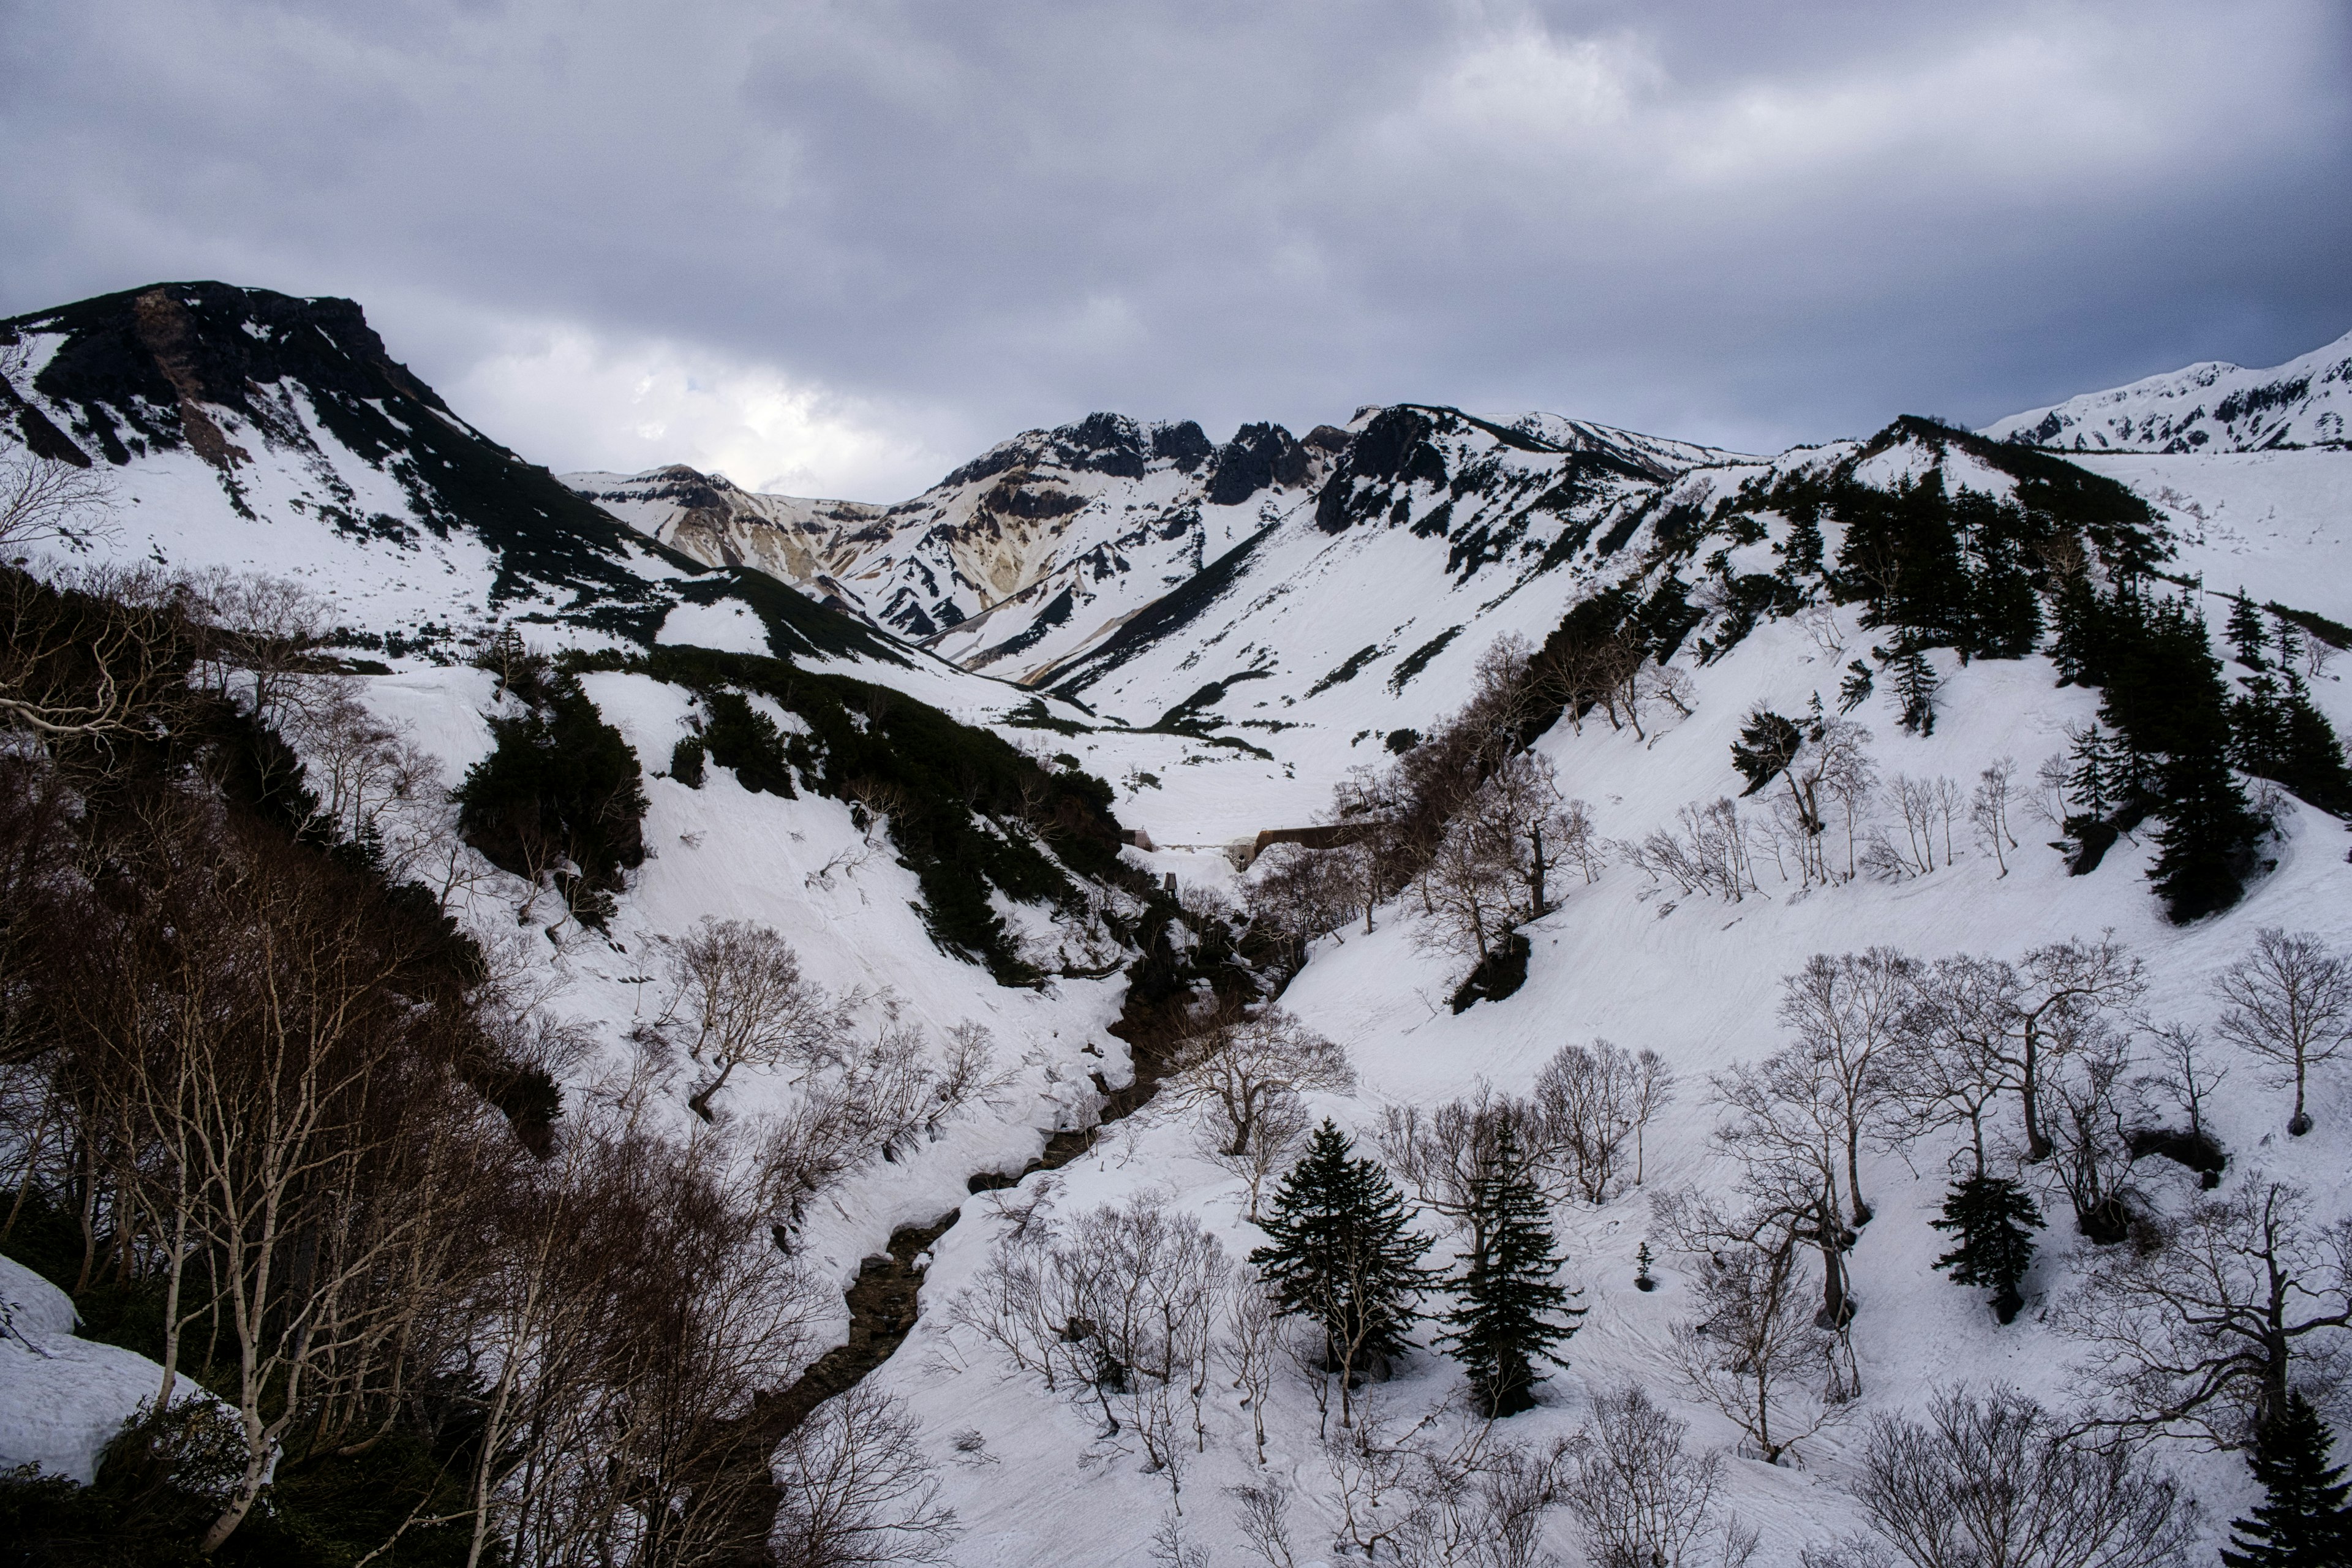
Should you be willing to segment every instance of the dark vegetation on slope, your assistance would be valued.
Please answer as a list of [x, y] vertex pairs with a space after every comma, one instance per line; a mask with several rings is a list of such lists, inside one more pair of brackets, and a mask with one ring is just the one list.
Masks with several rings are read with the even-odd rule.
[[[920, 879], [925, 921], [943, 949], [985, 965], [1001, 984], [1034, 984], [1045, 977], [1019, 957], [1012, 935], [988, 900], [991, 890], [1083, 919], [1088, 904], [1073, 876], [1111, 883], [1131, 875], [1118, 858], [1123, 840], [1108, 785], [1075, 768], [1049, 773], [995, 735], [960, 724], [936, 710], [892, 690], [841, 676], [812, 673], [773, 658], [662, 647], [645, 656], [605, 654], [563, 660], [572, 673], [607, 668], [639, 671], [697, 692], [703, 707], [700, 757], [735, 771], [743, 787], [790, 796], [796, 784], [850, 803], [857, 821], [881, 817], [900, 857]], [[809, 733], [788, 735], [746, 700], [745, 693], [765, 696], [806, 723]]]
[[494, 749], [469, 768], [457, 793], [463, 837], [495, 864], [532, 882], [555, 881], [574, 918], [592, 929], [604, 930], [628, 870], [642, 865], [646, 854], [641, 824], [646, 808], [637, 757], [616, 730], [604, 721], [572, 675], [557, 675], [547, 658], [526, 653], [510, 628], [483, 658], [501, 674], [500, 692], [525, 706], [520, 715], [490, 718]]
[[[184, 1109], [213, 1105], [254, 1156], [271, 1149], [290, 1090], [308, 1084], [327, 1121], [274, 1240], [259, 1217], [238, 1234], [248, 1268], [259, 1246], [278, 1247], [276, 1291], [259, 1308], [270, 1335], [286, 1328], [302, 1279], [343, 1268], [396, 1222], [391, 1194], [457, 1174], [416, 1162], [458, 1155], [443, 1135], [484, 1099], [508, 1111], [515, 1135], [474, 1145], [465, 1158], [494, 1163], [545, 1143], [557, 1107], [551, 1079], [477, 1003], [484, 960], [425, 888], [387, 884], [371, 845], [322, 841], [302, 767], [278, 736], [186, 676], [220, 639], [165, 595], [58, 591], [0, 570], [0, 663], [8, 687], [75, 726], [0, 759], [0, 1063], [44, 1085], [43, 1123], [0, 1236], [8, 1254], [73, 1294], [87, 1337], [163, 1356], [171, 1165], [153, 1120], [163, 1089]], [[312, 1372], [340, 1392], [284, 1433], [274, 1479], [213, 1563], [346, 1563], [388, 1537], [409, 1513], [461, 1507], [470, 1389], [354, 1372], [369, 1352], [348, 1346]], [[108, 1451], [95, 1489], [19, 1471], [0, 1478], [0, 1532], [20, 1562], [189, 1563], [245, 1460], [241, 1437], [184, 1413], [128, 1431]], [[234, 1403], [241, 1376], [229, 1306], [198, 1288], [237, 1262], [199, 1201], [180, 1304], [179, 1369]], [[390, 1309], [414, 1277], [404, 1262], [346, 1280], [345, 1324]], [[427, 1525], [412, 1531], [395, 1562], [462, 1562], [466, 1531]], [[268, 1382], [257, 1390], [264, 1420], [278, 1415], [288, 1390]]]

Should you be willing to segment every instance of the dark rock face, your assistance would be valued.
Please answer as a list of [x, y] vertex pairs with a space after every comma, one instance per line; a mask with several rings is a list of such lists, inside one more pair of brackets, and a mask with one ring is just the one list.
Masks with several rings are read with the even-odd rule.
[[1187, 420], [1178, 424], [1156, 426], [1151, 437], [1151, 451], [1154, 458], [1171, 461], [1180, 471], [1192, 472], [1212, 455], [1214, 449], [1197, 422]]
[[1318, 500], [1317, 527], [1333, 534], [1391, 509], [1391, 490], [1419, 481], [1442, 486], [1448, 480], [1446, 460], [1430, 439], [1440, 428], [1436, 416], [1421, 409], [1400, 406], [1383, 409], [1372, 418], [1335, 467]]
[[1295, 486], [1305, 482], [1310, 471], [1308, 451], [1281, 426], [1263, 423], [1242, 426], [1233, 440], [1218, 450], [1203, 497], [1212, 505], [1236, 505], [1267, 488]]

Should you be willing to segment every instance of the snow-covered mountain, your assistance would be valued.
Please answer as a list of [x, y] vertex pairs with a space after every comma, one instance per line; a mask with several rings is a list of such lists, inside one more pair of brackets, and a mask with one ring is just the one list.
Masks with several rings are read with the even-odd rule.
[[2220, 362], [2209, 362], [2002, 418], [1982, 432], [1997, 439], [2075, 451], [2239, 452], [2345, 443], [2352, 435], [2352, 333], [2273, 369], [2252, 369]]
[[[2098, 689], [2062, 679], [2046, 632], [1978, 657], [1927, 639], [1939, 721], [1922, 733], [1888, 672], [1899, 627], [1865, 618], [1857, 530], [1924, 529], [1969, 573], [2029, 581], [2042, 557], [2000, 553], [1984, 531], [2021, 518], [2091, 567], [2210, 607], [2239, 586], [2305, 638], [2295, 677], [2341, 732], [2352, 708], [2327, 653], [2352, 620], [2352, 450], [2220, 414], [2203, 447], [2066, 453], [1906, 418], [1859, 437], [1757, 458], [1541, 416], [1396, 404], [1306, 435], [1251, 425], [1220, 446], [1195, 426], [1101, 416], [1003, 443], [913, 500], [886, 506], [753, 495], [688, 468], [551, 478], [471, 427], [392, 360], [351, 304], [172, 284], [0, 323], [27, 359], [3, 394], [29, 449], [115, 477], [114, 526], [78, 541], [82, 560], [263, 570], [308, 581], [383, 663], [358, 682], [366, 709], [432, 754], [444, 787], [492, 753], [518, 702], [461, 658], [503, 623], [538, 645], [605, 654], [579, 688], [640, 763], [646, 847], [601, 935], [563, 921], [551, 892], [484, 867], [451, 911], [485, 942], [522, 943], [541, 994], [583, 1044], [562, 1092], [590, 1099], [629, 1077], [683, 1137], [699, 1068], [644, 1045], [660, 952], [706, 916], [773, 925], [823, 986], [872, 999], [860, 1027], [985, 1028], [1003, 1079], [970, 1113], [848, 1173], [806, 1220], [807, 1267], [842, 1288], [904, 1227], [921, 1227], [919, 1316], [875, 1378], [921, 1415], [920, 1441], [965, 1529], [952, 1560], [975, 1564], [1150, 1562], [1172, 1479], [949, 1310], [1013, 1233], [1143, 1196], [1201, 1226], [1234, 1258], [1263, 1241], [1241, 1179], [1205, 1152], [1194, 1113], [1160, 1104], [993, 1196], [1056, 1134], [1092, 1128], [1137, 1068], [1121, 1019], [1145, 888], [1171, 877], [1203, 930], [1262, 885], [1227, 846], [1325, 816], [1351, 769], [1389, 767], [1470, 700], [1499, 640], [1539, 647], [1599, 609], [1642, 645], [1658, 691], [1634, 724], [1570, 711], [1531, 740], [1601, 843], [1589, 873], [1525, 929], [1528, 974], [1516, 994], [1454, 1011], [1465, 963], [1412, 889], [1308, 942], [1282, 1005], [1345, 1049], [1358, 1079], [1307, 1097], [1370, 1152], [1387, 1110], [1528, 1087], [1561, 1045], [1604, 1037], [1668, 1061], [1682, 1096], [1648, 1131], [1646, 1184], [1557, 1207], [1553, 1223], [1588, 1316], [1510, 1440], [1540, 1443], [1576, 1433], [1606, 1390], [1636, 1381], [1729, 1460], [1722, 1492], [1780, 1565], [1863, 1527], [1851, 1490], [1867, 1415], [1916, 1412], [1939, 1387], [1999, 1379], [2060, 1401], [2082, 1359], [2052, 1314], [2105, 1250], [2076, 1233], [2047, 1163], [2030, 1173], [2051, 1220], [2014, 1325], [1932, 1269], [1954, 1132], [1864, 1145], [1859, 1166], [1876, 1212], [1852, 1246], [1859, 1398], [1786, 1466], [1746, 1455], [1737, 1426], [1668, 1370], [1705, 1265], [1666, 1254], [1651, 1195], [1733, 1190], [1708, 1080], [1778, 1047], [1780, 982], [1811, 957], [1892, 944], [1919, 957], [1995, 955], [2109, 931], [2147, 962], [2148, 1018], [2211, 1026], [2210, 978], [2271, 926], [2352, 948], [2352, 875], [2338, 819], [2284, 796], [2235, 908], [2175, 925], [2148, 889], [2157, 835], [2134, 821], [2095, 867], [2077, 867], [2022, 799], [2036, 769], [2101, 714]], [[1276, 1484], [1293, 1500], [1297, 1562], [1322, 1561], [1352, 1495], [1303, 1373], [1246, 1407], [1221, 1369], [1187, 1443], [1181, 1529], [1223, 1561], [1247, 1561], [1226, 1489]], [[1848, 717], [1880, 782], [1856, 807], [1915, 858], [1884, 871], [1801, 876], [1733, 754], [1756, 709]], [[2272, 1081], [2248, 1063], [2203, 1108], [2237, 1185], [2260, 1170], [2295, 1180], [2326, 1218], [2352, 1215], [2352, 1077], [2315, 1073], [2315, 1131], [2288, 1139]], [[1151, 843], [1097, 848], [1126, 870], [1052, 882], [1080, 858], [1043, 820], [987, 809], [963, 757], [1003, 741], [1042, 772], [1101, 778], [1118, 821]], [[1368, 1398], [1400, 1433], [1450, 1431], [1464, 1382], [1422, 1326], [1415, 1349]], [[909, 788], [833, 764], [941, 747], [930, 805], [965, 835], [928, 860], [882, 828]], [[1746, 879], [1693, 890], [1643, 851], [1714, 809], [1745, 833]], [[942, 865], [1024, 966], [1016, 985], [941, 937]], [[2209, 1503], [2209, 1537], [2252, 1495], [2237, 1457], [2173, 1445], [2165, 1458]], [[747, 1068], [719, 1101], [722, 1133], [798, 1105], [786, 1074]], [[2198, 1201], [2195, 1173], [2152, 1158], [2126, 1171], [2134, 1203], [2161, 1217]], [[2010, 760], [2014, 836], [1971, 837], [1961, 802]], [[728, 704], [785, 760], [767, 780], [713, 740]], [[874, 687], [909, 695], [987, 735], [910, 716]], [[87, 1470], [102, 1421], [50, 1447]], [[2343, 384], [2307, 355], [2311, 417]], [[1052, 875], [984, 877], [1009, 846]], [[1578, 1537], [1555, 1515], [1546, 1540], [1568, 1562]], [[677, 759], [709, 741], [707, 777], [691, 781]], [[1945, 801], [1939, 838], [1906, 814]], [[1201, 939], [1164, 925], [1169, 953]]]
[[[1502, 465], [1463, 477], [1454, 496], [1490, 528], [1516, 503], [1567, 504], [1557, 484], [1528, 489], [1547, 457], [1559, 471], [1607, 468], [1629, 479], [1656, 480], [1732, 455], [1541, 414], [1496, 422], [1443, 409], [1362, 409], [1346, 428], [1318, 426], [1301, 439], [1276, 424], [1248, 425], [1217, 446], [1194, 423], [1150, 424], [1108, 413], [1002, 443], [913, 500], [887, 507], [746, 493], [721, 479], [676, 467], [627, 477], [591, 472], [563, 476], [576, 492], [701, 562], [754, 566], [967, 667], [1033, 684], [1059, 684], [1061, 666], [1323, 492], [1333, 473], [1392, 478], [1423, 426], [1479, 432], [1496, 447], [1539, 459], [1498, 489]], [[1372, 443], [1361, 458], [1351, 456], [1360, 437]]]
[[112, 498], [102, 535], [68, 541], [69, 554], [184, 569], [265, 572], [301, 582], [330, 607], [348, 647], [460, 658], [509, 621], [549, 647], [641, 647], [673, 642], [838, 662], [966, 715], [1008, 710], [1035, 700], [821, 608], [761, 565], [674, 549], [595, 505], [467, 423], [389, 353], [355, 303], [199, 282], [155, 285], [0, 321], [16, 369], [0, 379], [0, 398], [33, 454], [106, 474]]

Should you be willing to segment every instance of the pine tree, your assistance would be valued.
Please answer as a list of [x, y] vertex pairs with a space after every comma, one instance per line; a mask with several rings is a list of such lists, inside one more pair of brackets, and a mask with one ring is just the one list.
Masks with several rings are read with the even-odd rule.
[[2284, 1411], [2263, 1426], [2249, 1458], [2255, 1476], [2266, 1488], [2266, 1499], [2249, 1516], [2232, 1521], [2232, 1540], [2220, 1555], [2228, 1568], [2339, 1568], [2352, 1562], [2352, 1510], [2345, 1502], [2352, 1488], [2344, 1481], [2345, 1467], [2326, 1464], [2333, 1439], [2328, 1428], [2300, 1392], [2293, 1392]]
[[1574, 1333], [1585, 1309], [1569, 1306], [1570, 1292], [1553, 1281], [1563, 1259], [1556, 1253], [1546, 1205], [1507, 1124], [1478, 1169], [1470, 1199], [1474, 1246], [1455, 1287], [1459, 1304], [1444, 1318], [1449, 1328], [1441, 1339], [1468, 1373], [1478, 1406], [1496, 1419], [1531, 1408], [1536, 1359], [1566, 1365], [1553, 1350]]
[[1874, 689], [1874, 676], [1868, 665], [1860, 659], [1850, 661], [1847, 674], [1841, 682], [1839, 708], [1842, 714], [1851, 712], [1872, 696]]
[[1936, 1261], [1934, 1268], [1949, 1270], [1955, 1284], [1990, 1288], [1995, 1291], [1992, 1304], [2000, 1322], [2009, 1324], [2024, 1303], [2018, 1288], [2032, 1261], [2035, 1247], [2031, 1232], [2046, 1225], [2032, 1199], [2013, 1179], [1977, 1174], [1957, 1183], [1947, 1196], [1940, 1218], [1930, 1223], [1933, 1227], [1958, 1235], [1958, 1246]]
[[1803, 742], [1803, 733], [1792, 721], [1759, 705], [1746, 718], [1738, 741], [1731, 746], [1734, 765], [1749, 783], [1742, 795], [1752, 795], [1762, 790], [1794, 760]]
[[2074, 734], [2071, 754], [2074, 765], [2067, 778], [2067, 794], [2075, 809], [2071, 819], [2104, 820], [2117, 804], [2116, 759], [2112, 742], [2095, 723]]
[[1312, 1137], [1307, 1154], [1283, 1179], [1269, 1203], [1263, 1227], [1271, 1240], [1248, 1255], [1271, 1290], [1280, 1313], [1311, 1318], [1325, 1331], [1328, 1366], [1349, 1379], [1373, 1360], [1401, 1352], [1414, 1317], [1411, 1300], [1434, 1282], [1421, 1262], [1429, 1242], [1409, 1227], [1412, 1215], [1378, 1162], [1353, 1156], [1350, 1141], [1327, 1118]]
[[1901, 704], [1900, 724], [1905, 731], [1925, 736], [1932, 735], [1936, 715], [1935, 699], [1941, 683], [1926, 655], [1918, 647], [1906, 647], [1891, 660], [1889, 668], [1895, 679], [1895, 691]]
[[2231, 906], [2240, 896], [2256, 831], [2254, 818], [2225, 758], [2226, 724], [2216, 715], [2203, 729], [2220, 733], [2191, 734], [2184, 749], [2165, 758], [2159, 779], [2164, 822], [2155, 837], [2160, 850], [2148, 873], [2174, 923], [2183, 923]]
[[2267, 650], [2269, 646], [2268, 631], [2263, 616], [2242, 589], [2231, 599], [2231, 608], [2224, 633], [2241, 664], [2258, 671], [2268, 668]]

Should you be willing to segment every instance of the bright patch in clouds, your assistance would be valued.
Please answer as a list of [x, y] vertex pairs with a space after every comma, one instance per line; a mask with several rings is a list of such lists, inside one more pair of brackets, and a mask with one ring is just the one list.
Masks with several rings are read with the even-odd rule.
[[509, 328], [504, 343], [440, 390], [467, 418], [510, 447], [561, 472], [586, 468], [634, 472], [674, 462], [723, 474], [746, 489], [833, 498], [895, 500], [918, 492], [959, 460], [922, 438], [920, 411], [886, 407], [794, 379], [776, 368], [677, 342], [605, 338], [572, 324]]

